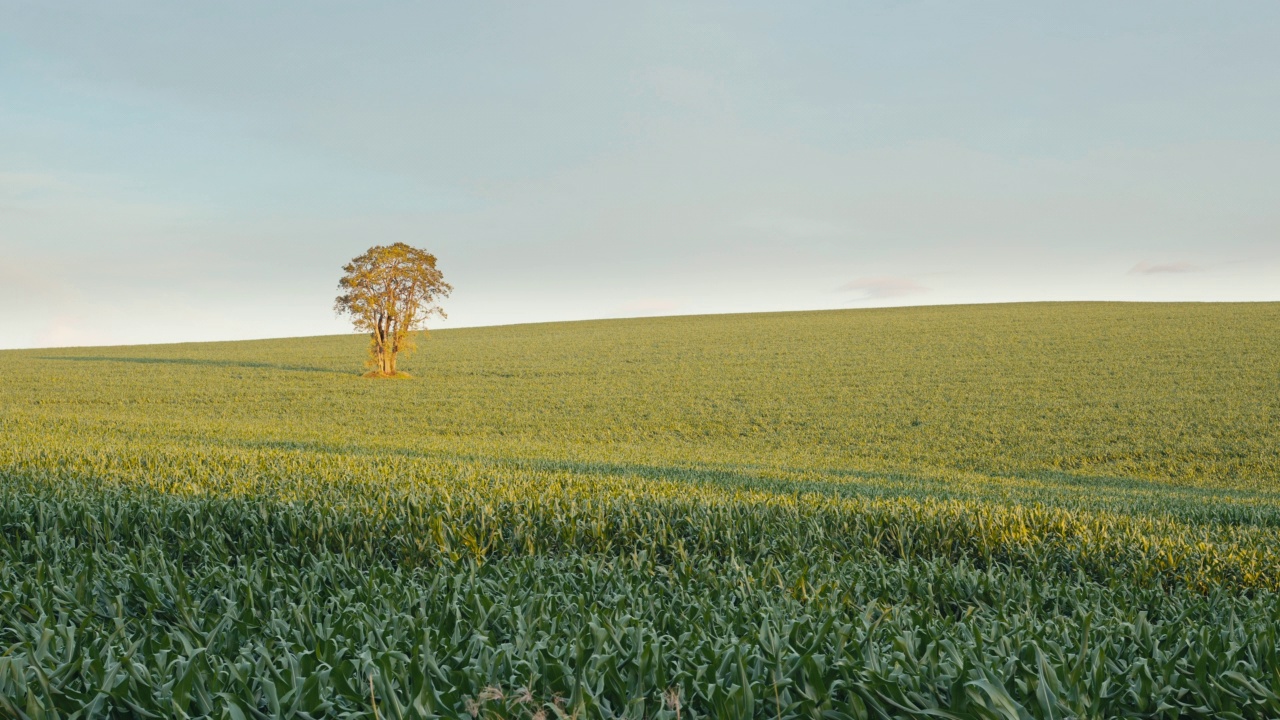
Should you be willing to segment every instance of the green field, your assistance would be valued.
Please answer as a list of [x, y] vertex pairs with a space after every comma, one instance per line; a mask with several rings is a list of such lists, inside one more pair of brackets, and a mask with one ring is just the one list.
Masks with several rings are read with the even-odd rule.
[[0, 352], [0, 717], [376, 717], [404, 717], [859, 718], [1280, 717], [1280, 304], [1060, 304], [937, 307], [600, 321], [437, 331], [403, 367], [414, 380], [363, 380], [364, 337]]

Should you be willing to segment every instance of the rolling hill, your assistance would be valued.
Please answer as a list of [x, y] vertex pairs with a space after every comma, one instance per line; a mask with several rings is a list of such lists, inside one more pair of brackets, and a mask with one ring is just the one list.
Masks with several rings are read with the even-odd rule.
[[219, 343], [0, 351], [0, 715], [155, 713], [162, 716], [362, 716], [411, 717], [941, 717], [1280, 716], [1280, 304], [1042, 303], [631, 319], [435, 331], [405, 364], [414, 380], [376, 381], [360, 378], [365, 338], [347, 336]]

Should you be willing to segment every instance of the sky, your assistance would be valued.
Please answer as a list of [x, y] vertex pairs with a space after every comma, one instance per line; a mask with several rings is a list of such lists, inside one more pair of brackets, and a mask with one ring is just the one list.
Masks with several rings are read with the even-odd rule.
[[199, 3], [0, 0], [0, 347], [46, 347], [316, 335], [351, 331], [332, 306], [342, 265], [372, 245], [403, 242], [432, 251], [455, 290], [437, 327], [655, 315], [1041, 300], [1280, 301], [1280, 2], [718, 2], [572, 3], [238, 2]]

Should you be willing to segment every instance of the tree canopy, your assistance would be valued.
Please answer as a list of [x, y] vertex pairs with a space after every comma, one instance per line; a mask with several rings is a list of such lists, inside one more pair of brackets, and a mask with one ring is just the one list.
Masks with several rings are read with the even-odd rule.
[[437, 258], [429, 252], [401, 243], [385, 246], [374, 246], [343, 267], [344, 275], [339, 282], [340, 295], [335, 299], [335, 310], [340, 314], [349, 315], [356, 329], [370, 334], [369, 365], [373, 376], [394, 377], [400, 374], [396, 366], [398, 354], [410, 352], [415, 348], [413, 333], [425, 329], [426, 320], [432, 316], [445, 317], [445, 312], [437, 305], [438, 300], [448, 296], [452, 289], [436, 266]]

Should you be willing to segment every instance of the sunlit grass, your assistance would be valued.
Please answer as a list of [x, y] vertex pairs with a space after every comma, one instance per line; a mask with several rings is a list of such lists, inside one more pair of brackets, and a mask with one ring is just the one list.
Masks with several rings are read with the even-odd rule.
[[960, 717], [1280, 715], [1280, 305], [1040, 304], [605, 321], [434, 332], [406, 368], [415, 378], [388, 384], [361, 379], [364, 338], [0, 352], [0, 715], [83, 709], [175, 715], [369, 713], [371, 681], [383, 717], [496, 713], [502, 716], [675, 717], [670, 697], [680, 697], [682, 717], [875, 717], [943, 708]]

